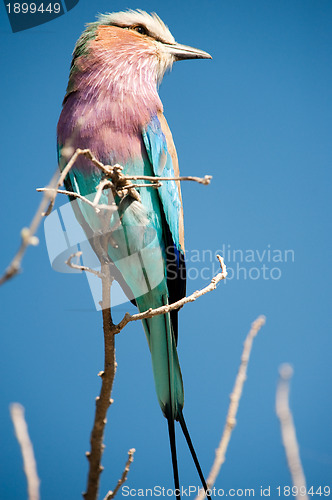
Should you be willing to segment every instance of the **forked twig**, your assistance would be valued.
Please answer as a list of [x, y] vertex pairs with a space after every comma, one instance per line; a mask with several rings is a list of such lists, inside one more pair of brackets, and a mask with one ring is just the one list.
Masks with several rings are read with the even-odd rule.
[[79, 263], [79, 259], [83, 253], [82, 251], [78, 251], [78, 252], [71, 254], [65, 263], [67, 265], [71, 268], [73, 269], [91, 273], [102, 279], [103, 277], [102, 273], [91, 268], [87, 266], [82, 265], [73, 263], [72, 259], [76, 257]]
[[[193, 181], [205, 185], [210, 183], [212, 176], [207, 175], [202, 178], [192, 176], [178, 177], [131, 176], [127, 176], [122, 173], [123, 167], [117, 164], [113, 166], [105, 165], [96, 158], [90, 149], [83, 149], [77, 148], [75, 152], [72, 147], [67, 145], [62, 150], [62, 154], [70, 159], [60, 174], [55, 173], [49, 185], [44, 188], [37, 188], [37, 191], [45, 193], [28, 229], [24, 227], [21, 232], [21, 244], [18, 251], [5, 271], [0, 278], [0, 286], [20, 272], [22, 260], [28, 246], [33, 245], [37, 245], [39, 241], [35, 234], [40, 224], [42, 219], [50, 214], [53, 208], [57, 194], [64, 194], [81, 200], [94, 208], [97, 213], [101, 210], [107, 210], [111, 211], [116, 209], [112, 205], [102, 204], [98, 204], [103, 190], [107, 183], [118, 192], [127, 191], [138, 201], [140, 200], [139, 195], [135, 188], [150, 187], [158, 189], [163, 181]], [[93, 163], [94, 166], [100, 169], [105, 177], [100, 184], [98, 188], [93, 202], [81, 194], [65, 190], [60, 188], [63, 184], [66, 177], [80, 156], [84, 156]], [[150, 181], [150, 184], [133, 184], [130, 180], [145, 180]]]

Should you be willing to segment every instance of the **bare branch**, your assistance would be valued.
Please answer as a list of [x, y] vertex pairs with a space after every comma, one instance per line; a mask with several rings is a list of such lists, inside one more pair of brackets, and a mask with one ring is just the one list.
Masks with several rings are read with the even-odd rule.
[[127, 476], [130, 469], [131, 463], [133, 462], [134, 458], [134, 454], [136, 450], [133, 448], [128, 451], [128, 458], [126, 463], [125, 468], [120, 479], [119, 479], [116, 487], [113, 491], [109, 491], [104, 498], [104, 500], [110, 500], [114, 498], [121, 487], [127, 479]]
[[301, 462], [298, 443], [297, 441], [295, 427], [291, 411], [289, 407], [289, 392], [290, 386], [289, 382], [292, 376], [293, 372], [292, 366], [288, 364], [284, 364], [280, 367], [279, 372], [280, 376], [277, 389], [276, 398], [276, 412], [280, 421], [282, 440], [286, 455], [287, 461], [293, 484], [298, 488], [298, 493], [296, 496], [297, 499], [309, 500], [306, 492], [306, 480]]
[[211, 281], [209, 285], [200, 290], [195, 291], [194, 293], [189, 296], [183, 298], [176, 302], [172, 304], [167, 305], [154, 309], [151, 308], [144, 312], [131, 315], [127, 312], [124, 317], [116, 327], [118, 333], [125, 327], [127, 323], [148, 318], [167, 313], [180, 308], [187, 303], [192, 302], [207, 293], [216, 289], [216, 287], [219, 282], [227, 277], [227, 273], [223, 258], [219, 255], [217, 255], [221, 268], [221, 272], [216, 275]]
[[[222, 465], [225, 461], [226, 453], [233, 429], [236, 424], [236, 417], [240, 399], [242, 394], [243, 386], [246, 379], [247, 368], [250, 356], [253, 341], [259, 331], [264, 324], [266, 320], [264, 316], [259, 316], [252, 324], [249, 332], [245, 340], [243, 351], [241, 358], [241, 362], [230, 399], [230, 403], [223, 433], [218, 447], [215, 454], [215, 459], [206, 482], [209, 489], [212, 488], [220, 471]], [[206, 495], [203, 489], [201, 489], [195, 500], [203, 500]]]
[[[121, 188], [121, 184], [125, 183], [125, 187], [131, 188], [127, 181], [134, 180], [148, 180], [156, 184], [156, 177], [151, 176], [127, 176], [122, 173], [123, 167], [117, 164], [113, 166], [105, 165], [94, 156], [90, 149], [83, 149], [78, 148], [74, 153], [62, 171], [57, 183], [49, 205], [44, 215], [49, 215], [53, 208], [56, 195], [60, 187], [63, 184], [66, 177], [79, 157], [80, 156], [84, 156], [90, 160], [93, 164], [103, 172], [106, 178], [111, 178], [115, 185], [119, 185]], [[192, 177], [179, 177], [175, 178], [161, 177], [157, 177], [157, 181], [186, 180], [194, 181], [206, 185], [210, 183], [212, 176], [205, 176], [204, 178]]]
[[37, 467], [34, 455], [33, 446], [30, 439], [24, 413], [24, 407], [18, 403], [14, 403], [10, 405], [10, 412], [15, 431], [16, 437], [20, 446], [23, 460], [24, 471], [27, 479], [28, 495], [28, 500], [40, 500], [39, 490], [40, 482], [37, 471]]

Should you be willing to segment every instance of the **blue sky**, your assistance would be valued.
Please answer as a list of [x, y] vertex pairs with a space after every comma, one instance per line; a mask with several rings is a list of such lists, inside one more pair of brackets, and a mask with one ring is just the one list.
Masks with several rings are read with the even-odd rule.
[[[290, 484], [274, 405], [279, 364], [290, 361], [294, 369], [290, 401], [308, 485], [326, 486], [332, 478], [331, 399], [331, 232], [330, 228], [331, 174], [332, 4], [326, 0], [259, 1], [151, 2], [131, 3], [81, 0], [73, 10], [50, 23], [12, 35], [3, 5], [0, 20], [3, 110], [1, 124], [2, 201], [1, 210], [4, 233], [0, 264], [4, 270], [19, 245], [19, 230], [28, 224], [41, 197], [34, 189], [47, 184], [56, 167], [55, 130], [67, 81], [72, 49], [86, 22], [93, 21], [96, 13], [134, 8], [157, 12], [168, 25], [176, 40], [211, 52], [213, 61], [186, 61], [175, 64], [172, 73], [165, 76], [160, 93], [179, 156], [181, 172], [185, 175], [214, 175], [209, 188], [187, 183], [182, 185], [185, 213], [186, 248], [188, 253], [189, 293], [206, 284], [216, 267], [211, 256], [219, 250], [231, 250], [225, 260], [235, 277], [180, 312], [179, 353], [185, 387], [184, 413], [204, 471], [208, 472], [223, 426], [245, 336], [257, 314], [267, 315], [266, 325], [255, 341], [237, 422], [217, 488], [256, 488]], [[39, 231], [40, 245], [29, 249], [23, 263], [23, 273], [1, 288], [1, 398], [0, 402], [1, 442], [0, 498], [25, 499], [26, 484], [8, 410], [10, 402], [19, 401], [24, 405], [37, 460], [43, 499], [77, 499], [85, 488], [87, 463], [84, 453], [88, 449], [94, 406], [100, 383], [97, 373], [102, 369], [103, 349], [100, 312], [96, 311], [85, 275], [61, 274], [51, 269], [42, 226]], [[166, 423], [155, 396], [149, 354], [142, 327], [137, 323], [129, 325], [116, 339], [118, 367], [105, 439], [101, 496], [114, 487], [122, 471], [129, 447], [138, 449], [127, 483], [130, 488], [173, 487]], [[181, 484], [185, 486], [199, 484], [186, 444], [177, 429]], [[116, 319], [135, 308], [124, 303], [113, 310]]]

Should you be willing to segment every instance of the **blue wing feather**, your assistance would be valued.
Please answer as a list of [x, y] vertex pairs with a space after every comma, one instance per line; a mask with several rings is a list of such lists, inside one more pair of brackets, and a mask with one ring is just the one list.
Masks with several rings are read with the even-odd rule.
[[[179, 240], [179, 220], [181, 216], [181, 202], [178, 188], [175, 181], [164, 181], [158, 190], [166, 222], [164, 229], [166, 256], [167, 283], [169, 299], [169, 303], [173, 303], [184, 297], [186, 289], [186, 270], [184, 253]], [[175, 175], [171, 156], [167, 147], [167, 142], [158, 117], [154, 116], [142, 132], [144, 144], [154, 173], [157, 177], [174, 177]], [[178, 338], [178, 310], [171, 312], [171, 319], [176, 343]]]
[[[156, 177], [174, 177], [175, 175], [171, 156], [167, 148], [167, 144], [165, 136], [162, 131], [160, 122], [157, 116], [154, 116], [142, 132], [144, 142], [149, 159], [152, 165], [153, 171]], [[174, 181], [165, 181], [159, 189], [159, 194], [166, 220], [170, 230], [174, 244], [178, 250], [181, 250], [179, 238], [179, 222], [181, 211], [181, 202], [177, 185]]]

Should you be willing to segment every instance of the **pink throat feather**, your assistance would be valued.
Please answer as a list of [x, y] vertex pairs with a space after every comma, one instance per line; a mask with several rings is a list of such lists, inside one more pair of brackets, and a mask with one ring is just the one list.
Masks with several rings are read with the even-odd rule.
[[157, 74], [158, 56], [154, 44], [141, 41], [126, 30], [101, 26], [96, 39], [90, 43], [90, 51], [75, 61], [75, 67], [71, 77], [71, 90], [65, 100], [58, 126], [58, 138], [62, 145], [69, 141], [74, 148], [90, 148], [101, 161], [114, 162], [125, 162], [141, 154], [142, 144], [141, 131], [155, 114], [162, 111], [162, 105], [157, 90]]

